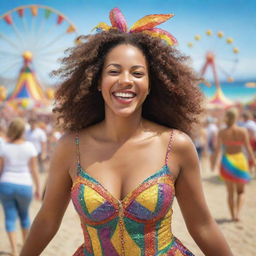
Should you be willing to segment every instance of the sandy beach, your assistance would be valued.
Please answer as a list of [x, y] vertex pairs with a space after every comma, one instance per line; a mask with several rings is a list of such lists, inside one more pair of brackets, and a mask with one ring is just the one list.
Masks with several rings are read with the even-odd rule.
[[[218, 177], [216, 173], [213, 173], [206, 169], [202, 171], [202, 178], [205, 195], [211, 212], [227, 240], [235, 256], [239, 255], [246, 256], [256, 256], [256, 209], [256, 179], [254, 178], [250, 184], [248, 184], [246, 192], [246, 199], [242, 214], [242, 222], [230, 222], [228, 209], [226, 203], [226, 193], [224, 184]], [[54, 256], [58, 255], [65, 256], [71, 256], [78, 246], [82, 244], [83, 240], [82, 232], [80, 227], [79, 220], [73, 207], [71, 202], [65, 214], [61, 227], [55, 237], [41, 255], [46, 256]], [[195, 255], [199, 256], [203, 255], [188, 233], [176, 201], [174, 203], [173, 232]], [[7, 236], [4, 229], [4, 219], [2, 207], [0, 208], [0, 255], [7, 255], [10, 250]], [[40, 207], [40, 202], [34, 200], [31, 209], [32, 220]], [[18, 234], [19, 247], [21, 247], [21, 235]], [[43, 180], [45, 178], [45, 174], [41, 174]]]

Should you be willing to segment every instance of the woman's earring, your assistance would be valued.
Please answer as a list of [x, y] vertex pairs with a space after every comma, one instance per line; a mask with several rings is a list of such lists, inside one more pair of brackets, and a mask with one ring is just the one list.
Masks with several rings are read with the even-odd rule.
[[99, 93], [101, 90], [100, 86], [98, 89]]

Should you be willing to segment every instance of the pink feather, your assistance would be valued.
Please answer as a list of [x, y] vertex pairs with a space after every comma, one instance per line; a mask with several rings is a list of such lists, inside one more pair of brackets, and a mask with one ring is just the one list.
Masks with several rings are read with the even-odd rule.
[[110, 12], [109, 16], [111, 23], [113, 27], [118, 29], [123, 32], [127, 32], [127, 24], [123, 14], [122, 13], [118, 8], [113, 8]]

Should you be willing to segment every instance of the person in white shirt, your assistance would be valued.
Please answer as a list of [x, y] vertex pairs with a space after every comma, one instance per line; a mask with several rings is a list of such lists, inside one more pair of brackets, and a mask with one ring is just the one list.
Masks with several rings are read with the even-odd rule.
[[242, 113], [243, 122], [242, 125], [244, 127], [248, 130], [250, 138], [255, 138], [256, 136], [256, 122], [253, 120], [253, 116], [251, 112], [250, 111], [246, 111]]
[[[255, 156], [256, 152], [256, 123], [253, 119], [253, 115], [251, 111], [248, 110], [244, 112], [243, 111], [242, 116], [243, 121], [240, 125], [245, 128], [247, 129], [249, 136], [250, 143], [254, 153]], [[252, 170], [254, 170], [252, 159], [249, 156], [249, 165]]]
[[210, 152], [211, 155], [213, 151], [214, 152], [216, 146], [218, 130], [218, 127], [217, 127], [215, 118], [209, 117], [207, 119], [207, 127], [206, 129], [208, 141], [208, 149]]
[[32, 180], [34, 181], [35, 187], [35, 195], [36, 199], [40, 199], [40, 193], [38, 172], [37, 159], [37, 152], [34, 146], [31, 142], [25, 141], [23, 137], [25, 128], [25, 123], [23, 119], [17, 118], [12, 121], [9, 126], [7, 132], [7, 141], [2, 144], [0, 151], [0, 198], [5, 214], [5, 228], [7, 232], [11, 246], [13, 256], [18, 256], [16, 240], [16, 227], [15, 225], [18, 215], [21, 223], [23, 237], [24, 241], [30, 226], [29, 208], [32, 198]]
[[40, 173], [45, 171], [44, 161], [46, 160], [47, 156], [47, 138], [46, 134], [41, 128], [37, 127], [37, 119], [33, 118], [30, 118], [28, 122], [30, 126], [30, 129], [27, 130], [25, 136], [28, 141], [32, 142], [36, 149], [38, 153], [38, 159]]

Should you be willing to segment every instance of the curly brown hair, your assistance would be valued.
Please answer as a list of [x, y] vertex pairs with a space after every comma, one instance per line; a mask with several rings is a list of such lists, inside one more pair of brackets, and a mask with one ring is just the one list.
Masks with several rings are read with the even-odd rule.
[[58, 75], [64, 80], [56, 92], [56, 105], [53, 111], [58, 114], [58, 119], [62, 124], [64, 130], [73, 131], [77, 131], [104, 120], [104, 101], [102, 95], [97, 89], [99, 84], [104, 63], [107, 53], [114, 47], [121, 44], [130, 44], [140, 49], [146, 58], [149, 70], [150, 92], [142, 106], [142, 115], [144, 118], [168, 127], [178, 129], [190, 135], [192, 123], [197, 123], [199, 115], [203, 112], [202, 104], [204, 97], [197, 85], [200, 79], [187, 64], [188, 57], [183, 55], [176, 49], [168, 45], [162, 40], [158, 38], [154, 38], [144, 33], [126, 33], [115, 30], [111, 30], [93, 35], [80, 37], [85, 41], [77, 46], [68, 50], [70, 55], [62, 60], [63, 66], [53, 74]]

